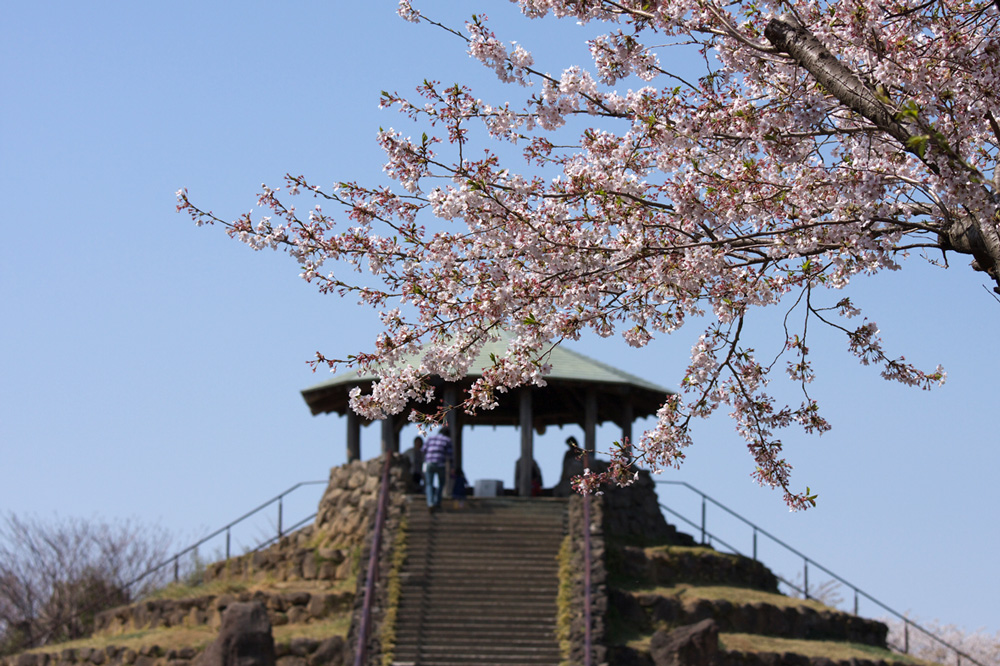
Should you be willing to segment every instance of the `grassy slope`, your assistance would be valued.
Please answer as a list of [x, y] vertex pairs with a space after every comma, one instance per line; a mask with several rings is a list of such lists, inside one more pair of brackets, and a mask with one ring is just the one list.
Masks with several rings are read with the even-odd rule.
[[[881, 659], [891, 662], [920, 665], [927, 665], [931, 663], [870, 646], [842, 642], [787, 639], [759, 635], [741, 634], [720, 634], [720, 648], [732, 651], [755, 652], [793, 653], [811, 657], [826, 657], [834, 660], [865, 659]], [[687, 583], [680, 583], [672, 587], [652, 585], [645, 581], [627, 580], [609, 570], [609, 580], [612, 586], [633, 594], [652, 594], [665, 597], [675, 597], [687, 605], [703, 599], [712, 601], [725, 600], [735, 604], [766, 603], [783, 608], [792, 607], [808, 607], [814, 610], [835, 610], [815, 600], [806, 600], [744, 587], [694, 585]], [[608, 641], [614, 644], [623, 645], [641, 651], [648, 651], [651, 634], [642, 634], [624, 623], [612, 611], [608, 628]], [[733, 558], [737, 556], [717, 552], [708, 547], [657, 546], [646, 548], [647, 553], [684, 553], [699, 556]], [[615, 560], [611, 557], [609, 563]]]

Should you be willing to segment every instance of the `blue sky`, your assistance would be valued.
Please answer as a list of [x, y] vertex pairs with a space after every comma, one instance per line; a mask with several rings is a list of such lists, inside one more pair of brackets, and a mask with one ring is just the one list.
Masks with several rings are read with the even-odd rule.
[[[0, 259], [3, 316], [0, 343], [0, 512], [138, 518], [163, 525], [184, 539], [205, 534], [302, 479], [324, 479], [330, 466], [344, 462], [343, 423], [339, 417], [311, 417], [298, 391], [327, 377], [305, 366], [315, 351], [364, 350], [378, 328], [375, 314], [311, 290], [288, 257], [270, 252], [255, 254], [215, 229], [199, 229], [174, 211], [174, 191], [187, 186], [193, 201], [229, 218], [252, 207], [259, 183], [277, 184], [285, 172], [304, 173], [316, 182], [380, 182], [381, 156], [373, 138], [379, 125], [408, 129], [401, 115], [376, 109], [380, 89], [409, 92], [424, 78], [487, 84], [492, 75], [469, 60], [456, 40], [395, 18], [394, 3], [20, 3], [7, 8], [0, 30], [0, 185], [7, 210]], [[843, 341], [822, 333], [812, 343], [819, 378], [813, 389], [835, 430], [819, 438], [790, 433], [785, 438], [797, 483], [819, 492], [819, 508], [790, 515], [778, 494], [752, 484], [750, 459], [723, 414], [698, 426], [686, 466], [664, 477], [688, 481], [899, 611], [974, 628], [1000, 630], [996, 477], [1000, 467], [994, 382], [1000, 371], [996, 348], [1000, 307], [960, 256], [947, 272], [912, 259], [903, 271], [856, 282], [847, 293], [880, 324], [887, 347], [923, 367], [946, 366], [948, 385], [928, 393], [888, 384], [847, 355]], [[572, 348], [674, 389], [699, 330], [691, 328], [640, 351], [615, 340], [586, 339]], [[576, 25], [512, 22], [517, 31], [499, 35], [537, 51], [540, 68], [556, 71], [583, 58]], [[518, 433], [478, 429], [467, 434], [467, 476], [512, 481]], [[436, 15], [463, 18], [475, 11], [488, 13], [503, 27], [513, 12], [506, 2], [435, 2]], [[568, 428], [542, 437], [538, 455], [547, 484], [555, 481]], [[709, 510], [709, 528], [748, 550], [751, 536]], [[761, 549], [776, 572], [794, 579], [802, 564]], [[665, 488], [663, 497], [695, 518], [698, 505]], [[363, 432], [364, 456], [376, 454], [377, 429]], [[775, 343], [762, 332], [759, 349]], [[775, 315], [761, 313], [764, 329]]]

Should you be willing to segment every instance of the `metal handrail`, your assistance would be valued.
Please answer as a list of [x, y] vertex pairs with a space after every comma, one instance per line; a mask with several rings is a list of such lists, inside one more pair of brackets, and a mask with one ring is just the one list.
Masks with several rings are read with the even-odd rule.
[[[283, 498], [303, 486], [329, 483], [325, 481], [306, 481], [297, 483], [278, 495], [208, 535], [192, 545], [176, 553], [162, 562], [150, 568], [128, 583], [124, 587], [128, 589], [172, 563], [174, 567], [174, 582], [179, 581], [179, 571], [180, 559], [184, 556], [195, 551], [203, 544], [221, 534], [226, 532], [226, 559], [230, 559], [231, 528], [273, 504], [278, 502], [277, 527], [277, 536], [257, 545], [251, 552], [255, 551], [280, 539], [284, 534], [282, 526], [283, 516]], [[293, 531], [315, 517], [314, 513], [312, 516], [297, 523], [288, 530]]]
[[808, 570], [810, 564], [844, 585], [852, 589], [854, 593], [854, 615], [858, 615], [858, 599], [862, 596], [902, 621], [904, 628], [904, 640], [903, 653], [909, 653], [909, 629], [912, 627], [955, 653], [957, 666], [961, 666], [963, 657], [976, 666], [987, 666], [917, 623], [916, 623], [802, 553], [744, 517], [688, 483], [681, 481], [659, 480], [655, 484], [683, 486], [701, 496], [702, 501], [700, 526], [663, 504], [659, 506], [701, 531], [702, 543], [706, 543], [706, 535], [736, 554], [747, 556], [738, 549], [725, 542], [707, 531], [707, 501], [711, 503], [753, 528], [753, 560], [757, 562], [757, 534], [762, 534], [792, 553], [803, 559], [804, 574], [803, 589], [779, 576], [775, 576], [791, 588], [809, 598]]
[[391, 453], [385, 453], [385, 458], [372, 538], [372, 543], [368, 567], [366, 574], [365, 595], [362, 605], [357, 648], [355, 655], [355, 666], [363, 666], [365, 662], [370, 624], [371, 608], [378, 571], [378, 561], [381, 544], [381, 537], [384, 525], [389, 493], [389, 475], [392, 457]]
[[586, 492], [583, 496], [583, 524], [584, 538], [583, 542], [584, 552], [583, 556], [584, 566], [584, 666], [591, 666], [592, 638], [591, 597], [592, 597], [591, 582], [591, 533], [590, 502], [591, 496]]

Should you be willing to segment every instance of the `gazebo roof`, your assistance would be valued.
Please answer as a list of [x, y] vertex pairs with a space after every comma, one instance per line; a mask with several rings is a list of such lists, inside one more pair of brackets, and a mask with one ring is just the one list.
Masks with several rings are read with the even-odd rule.
[[[631, 418], [653, 416], [671, 392], [653, 383], [571, 350], [563, 344], [554, 347], [547, 360], [553, 368], [546, 378], [547, 387], [533, 387], [535, 393], [533, 416], [534, 428], [550, 425], [561, 425], [581, 422], [587, 392], [594, 391], [598, 408], [597, 422], [620, 421], [625, 404], [631, 404]], [[301, 392], [313, 415], [334, 412], [343, 415], [347, 413], [349, 394], [354, 387], [359, 387], [364, 391], [370, 388], [375, 379], [375, 375], [359, 375], [354, 372], [344, 372]], [[497, 394], [498, 406], [492, 410], [480, 410], [475, 415], [463, 415], [463, 422], [469, 425], [518, 425], [518, 403], [515, 392]], [[491, 355], [502, 356], [506, 351], [507, 337], [495, 342], [486, 344], [471, 367], [476, 369], [461, 380], [449, 383], [461, 390], [468, 387], [482, 375], [482, 369], [492, 366]], [[443, 399], [443, 388], [448, 382], [434, 376], [429, 382], [437, 388], [437, 399]], [[428, 409], [433, 407], [425, 403], [413, 403], [406, 408]]]

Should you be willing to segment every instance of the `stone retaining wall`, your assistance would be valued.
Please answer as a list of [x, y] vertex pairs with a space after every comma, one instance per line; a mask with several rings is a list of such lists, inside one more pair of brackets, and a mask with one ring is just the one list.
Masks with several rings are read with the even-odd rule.
[[[600, 497], [604, 507], [603, 529], [608, 540], [618, 543], [635, 543], [645, 545], [670, 544], [688, 546], [696, 545], [691, 535], [679, 532], [673, 525], [668, 524], [660, 509], [654, 481], [648, 471], [640, 470], [637, 478], [631, 485], [624, 487], [605, 487]], [[595, 461], [592, 467], [598, 468], [606, 466], [605, 462]]]
[[[401, 526], [409, 506], [407, 494], [416, 492], [409, 469], [409, 461], [399, 454], [394, 454], [390, 465], [389, 482], [390, 493], [378, 556], [378, 572], [371, 609], [371, 614], [366, 652], [367, 657], [366, 664], [370, 666], [382, 665], [382, 641], [384, 624], [389, 607], [389, 595], [388, 584], [397, 540], [402, 536]], [[348, 657], [353, 658], [353, 646], [357, 646], [361, 620], [365, 586], [372, 542], [371, 528], [367, 529], [361, 547], [356, 585], [357, 590], [348, 637]], [[316, 524], [332, 530], [344, 519], [342, 508], [350, 498], [328, 491], [321, 502]], [[368, 472], [375, 483], [367, 482], [365, 487], [370, 487], [374, 495], [368, 508], [373, 524], [378, 497], [377, 489], [381, 478], [384, 461], [381, 457], [372, 461]]]
[[[562, 563], [560, 577], [569, 576], [570, 594], [569, 608], [560, 608], [560, 623], [569, 622], [569, 654], [564, 656], [570, 666], [581, 666], [584, 662], [585, 619], [584, 572], [584, 498], [575, 494], [569, 498], [568, 517], [568, 537], [570, 541], [570, 550], [568, 568]], [[603, 644], [606, 628], [606, 616], [608, 608], [607, 583], [607, 572], [605, 564], [604, 523], [604, 509], [602, 498], [592, 496], [590, 509], [591, 573], [591, 625], [592, 663], [600, 664], [606, 661], [606, 649]], [[561, 579], [561, 584], [568, 582]]]
[[206, 625], [220, 627], [221, 615], [229, 605], [235, 602], [260, 601], [268, 610], [272, 625], [277, 626], [290, 623], [305, 623], [349, 610], [354, 604], [354, 592], [264, 591], [211, 595], [176, 600], [170, 599], [151, 599], [129, 606], [121, 607], [100, 613], [95, 619], [95, 634], [114, 635], [142, 629], [148, 629]]
[[894, 659], [888, 660], [876, 659], [854, 658], [847, 660], [835, 660], [823, 657], [811, 657], [790, 653], [770, 653], [766, 652], [750, 653], [735, 651], [725, 651], [721, 653], [719, 666], [910, 666], [914, 662]]
[[[217, 580], [275, 580], [279, 581], [318, 580], [333, 581], [352, 580], [357, 571], [357, 557], [369, 538], [371, 522], [374, 518], [383, 461], [382, 457], [365, 461], [356, 461], [331, 469], [329, 484], [319, 504], [316, 518], [313, 525], [283, 537], [275, 544], [259, 551], [207, 565], [204, 578], [205, 582]], [[394, 470], [403, 468], [404, 460], [394, 462]]]
[[723, 553], [706, 548], [668, 547], [664, 549], [646, 549], [630, 546], [613, 549], [614, 569], [626, 578], [644, 581], [648, 584], [671, 587], [680, 582], [696, 585], [719, 585], [745, 587], [773, 593], [778, 593], [778, 579], [769, 569], [759, 562], [739, 555]]
[[684, 603], [678, 599], [651, 594], [635, 594], [614, 590], [611, 594], [611, 602], [624, 620], [641, 631], [648, 631], [665, 623], [671, 626], [690, 625], [705, 619], [714, 618], [721, 632], [758, 634], [786, 638], [853, 642], [884, 648], [887, 629], [883, 623], [834, 610], [817, 610], [806, 605], [783, 607], [761, 602], [738, 605], [725, 600], [700, 600]]
[[[768, 652], [752, 653], [737, 651], [720, 650], [717, 659], [711, 666], [912, 666], [912, 662], [896, 659], [877, 659], [853, 658], [845, 660], [836, 660], [824, 657], [812, 657], [791, 653], [778, 653]], [[624, 646], [615, 646], [609, 650], [610, 663], [616, 666], [657, 666], [649, 654], [640, 652]]]
[[[190, 647], [178, 649], [165, 649], [154, 644], [137, 650], [119, 647], [65, 649], [49, 653], [26, 653], [10, 657], [0, 658], [0, 666], [190, 666], [201, 650]], [[314, 639], [302, 637], [275, 645], [276, 666], [341, 666], [347, 663], [347, 650], [344, 638], [336, 636], [321, 641]]]

